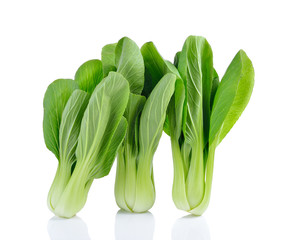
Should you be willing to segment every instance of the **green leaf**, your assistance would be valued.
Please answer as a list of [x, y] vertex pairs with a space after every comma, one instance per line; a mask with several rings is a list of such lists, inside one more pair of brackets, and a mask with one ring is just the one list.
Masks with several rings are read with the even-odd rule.
[[110, 143], [106, 149], [105, 153], [101, 157], [100, 155], [100, 159], [102, 159], [101, 171], [99, 171], [95, 174], [94, 178], [101, 178], [109, 174], [110, 170], [115, 159], [117, 154], [117, 152], [123, 141], [126, 135], [128, 125], [126, 120], [123, 116], [113, 136], [110, 141]]
[[177, 69], [178, 68], [179, 60], [181, 52], [182, 51], [180, 51], [176, 53], [174, 59], [174, 65]]
[[157, 50], [153, 42], [147, 42], [142, 46], [141, 51], [143, 57], [146, 70], [146, 74], [149, 76], [146, 76], [145, 89], [146, 96], [150, 96], [149, 95], [155, 86], [159, 81], [166, 73], [166, 65], [163, 59]]
[[[159, 53], [153, 42], [147, 42], [142, 46], [141, 51], [143, 56], [146, 69], [145, 82], [144, 90], [142, 94], [148, 97], [155, 86], [163, 76], [167, 73], [173, 73], [180, 78], [180, 75], [177, 69], [171, 62], [167, 61], [165, 61]], [[163, 128], [166, 134], [170, 135], [169, 117], [166, 117]]]
[[168, 116], [166, 116], [163, 128], [164, 132], [169, 136], [171, 136], [170, 125]]
[[154, 89], [147, 100], [141, 115], [140, 122], [140, 129], [139, 127], [140, 135], [139, 137], [140, 141], [140, 154], [150, 154], [152, 157], [156, 150], [162, 133], [164, 121], [165, 121], [167, 108], [171, 98], [174, 92], [175, 86], [176, 76], [173, 74], [166, 74], [159, 82]]
[[48, 149], [54, 153], [59, 161], [59, 130], [63, 111], [68, 100], [74, 90], [79, 88], [76, 82], [70, 79], [58, 79], [49, 85], [47, 89], [45, 94], [43, 103], [44, 111], [43, 128], [45, 143]]
[[214, 98], [218, 87], [219, 85], [219, 77], [215, 69], [214, 70], [213, 78], [212, 87], [210, 101], [210, 109], [212, 110]]
[[210, 115], [210, 99], [213, 76], [213, 57], [211, 47], [205, 38], [196, 36], [189, 36], [185, 42], [182, 52], [181, 51], [178, 67], [180, 73], [185, 82], [187, 90], [187, 113], [185, 133], [186, 139], [189, 143], [194, 144], [199, 141], [203, 141], [204, 145], [206, 144], [208, 136]]
[[210, 143], [214, 141], [215, 137], [219, 136], [218, 142], [219, 144], [233, 126], [240, 116], [247, 105], [251, 96], [254, 84], [254, 71], [252, 63], [244, 51], [240, 50], [236, 55], [229, 66], [227, 70], [220, 83], [215, 96], [211, 117], [210, 138]]
[[117, 43], [113, 43], [115, 44], [109, 44], [105, 46], [102, 48], [101, 57], [102, 62], [103, 66], [103, 73], [104, 77], [108, 76], [109, 72], [112, 71], [116, 71], [115, 58], [115, 50]]
[[100, 60], [89, 60], [80, 66], [77, 71], [75, 75], [75, 80], [78, 84], [80, 89], [87, 92], [91, 94], [98, 83], [103, 79], [103, 75], [102, 64]]
[[[141, 51], [143, 56], [146, 69], [146, 74], [145, 85], [143, 93], [145, 96], [149, 96], [149, 95], [155, 86], [163, 76], [167, 73], [171, 73], [175, 74], [178, 78], [181, 78], [177, 68], [170, 62], [169, 61], [165, 61], [159, 53], [155, 46], [152, 42], [147, 42], [149, 43], [146, 43], [142, 46]], [[170, 118], [166, 117], [163, 128], [166, 134], [171, 135], [169, 119]]]
[[181, 79], [181, 77], [179, 73], [177, 68], [176, 68], [174, 64], [173, 64], [169, 61], [165, 60], [166, 68], [167, 66], [166, 71], [166, 73], [174, 73], [177, 77]]
[[[178, 71], [174, 65], [168, 61], [165, 61], [159, 53], [153, 42], [147, 42], [142, 46], [141, 50], [144, 60], [146, 74], [145, 72], [145, 84], [144, 89], [142, 94], [146, 96], [147, 97], [149, 96], [151, 92], [159, 81], [166, 73], [173, 73], [180, 77]], [[165, 128], [168, 132], [167, 123], [165, 123]]]
[[75, 90], [70, 97], [63, 111], [62, 116], [59, 132], [60, 155], [61, 163], [66, 162], [72, 165], [75, 160], [75, 152], [78, 140], [82, 118], [85, 110], [87, 106], [89, 99], [89, 95], [85, 92], [81, 90]]
[[139, 48], [130, 38], [125, 37], [118, 41], [115, 51], [115, 61], [117, 72], [122, 74], [126, 78], [129, 83], [131, 92], [139, 95], [142, 91], [144, 86], [144, 62]]
[[129, 145], [133, 154], [137, 155], [138, 151], [138, 123], [138, 119], [141, 112], [142, 111], [146, 101], [146, 98], [143, 96], [130, 93], [130, 95], [128, 103], [125, 111], [124, 116], [127, 120], [128, 124], [128, 128], [127, 132], [126, 141]]
[[180, 138], [182, 129], [183, 127], [184, 115], [183, 117], [184, 112], [185, 94], [185, 89], [183, 81], [181, 79], [177, 79], [176, 82], [175, 87], [175, 91], [171, 101], [169, 105], [168, 112], [168, 116], [170, 125], [170, 129], [171, 137], [178, 139]]
[[183, 81], [179, 78], [177, 78], [175, 85], [175, 91], [168, 108], [167, 115], [164, 125], [164, 130], [166, 134], [177, 139], [181, 136], [181, 132], [184, 124], [185, 123], [184, 118], [185, 118], [184, 113], [185, 113], [184, 109], [185, 105], [185, 89]]
[[110, 72], [107, 78], [104, 79], [95, 89], [91, 97], [87, 108], [84, 114], [81, 126], [76, 154], [78, 160], [76, 164], [87, 164], [89, 171], [89, 179], [94, 178], [94, 176], [101, 175], [103, 170], [107, 171], [107, 169], [103, 169], [104, 164], [103, 162], [105, 158], [101, 158], [109, 145], [112, 139], [124, 113], [128, 101], [129, 93], [129, 86], [127, 81], [121, 74]]

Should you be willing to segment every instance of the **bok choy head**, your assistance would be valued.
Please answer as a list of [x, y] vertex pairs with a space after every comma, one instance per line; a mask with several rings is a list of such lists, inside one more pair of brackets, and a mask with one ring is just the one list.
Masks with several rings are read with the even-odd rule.
[[135, 95], [131, 95], [125, 116], [128, 120], [129, 131], [118, 153], [118, 161], [115, 188], [115, 195], [118, 206], [125, 210], [133, 212], [144, 212], [148, 210], [153, 206], [155, 199], [155, 188], [153, 174], [153, 168], [152, 163], [154, 154], [156, 150], [161, 136], [166, 115], [167, 106], [174, 91], [175, 81], [175, 76], [172, 74], [166, 74], [154, 88], [147, 100], [143, 97], [139, 97]]
[[[145, 64], [152, 78], [159, 79], [163, 74], [172, 73], [176, 75], [176, 85], [174, 94], [168, 108], [167, 118], [164, 125], [164, 130], [171, 138], [174, 167], [173, 194], [173, 199], [177, 208], [187, 211], [196, 215], [200, 215], [205, 211], [208, 206], [210, 197], [212, 182], [214, 157], [215, 150], [217, 146], [231, 129], [242, 113], [249, 101], [252, 91], [254, 83], [254, 70], [251, 62], [244, 51], [240, 50], [236, 55], [227, 70], [220, 83], [218, 76], [213, 66], [213, 56], [211, 48], [205, 37], [191, 36], [186, 40], [182, 50], [176, 54], [174, 65], [169, 62], [162, 59], [153, 45], [148, 43], [143, 47]], [[157, 56], [153, 64], [152, 65], [151, 56]]]
[[43, 123], [44, 137], [46, 145], [55, 155], [58, 159], [58, 166], [56, 174], [48, 195], [48, 206], [50, 210], [60, 217], [72, 217], [82, 208], [85, 203], [89, 189], [94, 178], [99, 178], [108, 174], [120, 144], [124, 137], [126, 130], [126, 120], [122, 117], [128, 100], [129, 88], [127, 81], [120, 74], [112, 73], [103, 80], [102, 62], [98, 60], [92, 60], [83, 64], [76, 73], [75, 80], [63, 79], [54, 81], [48, 88], [45, 94], [44, 101], [44, 118]]
[[111, 71], [115, 71], [120, 73], [128, 80], [130, 87], [130, 94], [128, 103], [124, 115], [128, 123], [128, 130], [125, 138], [118, 152], [116, 180], [115, 185], [115, 195], [116, 201], [119, 207], [127, 211], [136, 212], [143, 212], [148, 210], [153, 206], [155, 199], [155, 190], [153, 176], [152, 160], [161, 136], [166, 115], [167, 107], [174, 91], [175, 81], [176, 77], [172, 74], [167, 75], [157, 82], [151, 82], [151, 79], [145, 78], [145, 68], [142, 53], [136, 44], [128, 38], [123, 38], [116, 44], [110, 44], [104, 47], [102, 53], [103, 69], [105, 74]]

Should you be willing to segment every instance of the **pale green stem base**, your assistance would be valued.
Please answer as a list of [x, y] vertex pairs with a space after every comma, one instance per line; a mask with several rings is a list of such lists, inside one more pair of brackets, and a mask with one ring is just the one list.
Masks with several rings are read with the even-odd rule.
[[80, 211], [86, 203], [88, 192], [94, 179], [88, 180], [89, 172], [89, 168], [84, 164], [76, 164], [74, 171], [70, 179], [55, 206], [53, 210], [54, 214], [60, 217], [69, 218], [73, 217], [76, 213]]
[[202, 165], [205, 164], [203, 159], [204, 157], [202, 148], [196, 149], [192, 148], [192, 156], [190, 166], [186, 177], [186, 171], [182, 157], [181, 151], [177, 140], [171, 137], [172, 150], [173, 154], [174, 170], [174, 175], [173, 188], [172, 192], [173, 200], [177, 208], [191, 213], [195, 215], [202, 215], [207, 208], [209, 204], [212, 182], [213, 175], [214, 157], [215, 149], [217, 145], [215, 141], [210, 147], [206, 164], [206, 166]]
[[204, 169], [203, 147], [202, 144], [196, 143], [192, 148], [192, 154], [190, 162], [190, 165], [188, 173], [186, 180], [186, 189], [188, 201], [191, 209], [194, 208], [201, 203], [202, 200], [204, 195], [204, 174], [205, 176]]
[[213, 174], [214, 161], [215, 149], [217, 145], [216, 141], [212, 144], [211, 144], [208, 155], [206, 167], [205, 184], [205, 191], [204, 196], [201, 203], [197, 206], [189, 211], [191, 213], [198, 216], [203, 214], [207, 208], [209, 204], [211, 193], [212, 184]]
[[122, 209], [131, 212], [145, 212], [149, 210], [153, 205], [155, 200], [155, 190], [153, 178], [153, 174], [151, 166], [152, 159], [148, 156], [138, 157], [139, 164], [137, 168], [136, 157], [127, 154], [123, 154], [123, 149], [120, 149], [118, 156], [117, 163], [117, 168], [115, 186], [115, 198], [118, 206]]
[[182, 158], [181, 149], [180, 151], [179, 145], [176, 139], [172, 138], [171, 139], [171, 143], [173, 156], [174, 172], [172, 195], [173, 200], [177, 208], [183, 210], [188, 211], [191, 209], [189, 203], [187, 199], [186, 186], [186, 179], [183, 161]]
[[59, 164], [56, 172], [55, 177], [52, 184], [48, 194], [47, 201], [48, 208], [53, 212], [60, 198], [68, 183], [71, 176], [71, 165]]

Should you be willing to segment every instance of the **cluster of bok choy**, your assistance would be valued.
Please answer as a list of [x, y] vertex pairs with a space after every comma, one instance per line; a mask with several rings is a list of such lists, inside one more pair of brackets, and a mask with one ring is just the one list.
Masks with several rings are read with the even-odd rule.
[[115, 159], [117, 156], [117, 165], [115, 185], [115, 200], [120, 208], [130, 212], [145, 212], [153, 206], [155, 199], [155, 186], [153, 172], [153, 158], [161, 137], [163, 130], [170, 136], [174, 167], [173, 192], [173, 200], [177, 208], [184, 210], [196, 215], [201, 215], [206, 209], [209, 203], [212, 181], [215, 149], [227, 134], [238, 119], [248, 103], [251, 95], [254, 83], [254, 70], [251, 62], [244, 51], [240, 50], [234, 58], [220, 82], [213, 64], [213, 54], [209, 44], [205, 38], [191, 35], [185, 42], [182, 51], [178, 52], [173, 63], [163, 59], [152, 42], [145, 43], [140, 49], [131, 39], [124, 37], [114, 44], [109, 44], [103, 47], [100, 60], [90, 60], [81, 65], [76, 72], [74, 79], [57, 79], [49, 85], [44, 96], [44, 110], [43, 129], [46, 146], [58, 158], [58, 167], [48, 195], [48, 207], [57, 216], [70, 218], [82, 209], [85, 204], [93, 180], [108, 175]]

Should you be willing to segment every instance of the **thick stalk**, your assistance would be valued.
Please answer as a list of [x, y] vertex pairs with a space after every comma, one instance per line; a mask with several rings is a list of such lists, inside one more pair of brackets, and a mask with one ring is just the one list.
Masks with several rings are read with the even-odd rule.
[[48, 194], [47, 201], [48, 208], [49, 208], [53, 213], [56, 206], [68, 183], [71, 176], [71, 165], [69, 164], [59, 163], [54, 179]]
[[189, 202], [188, 204], [186, 190], [185, 174], [182, 156], [178, 141], [173, 137], [171, 137], [171, 142], [173, 158], [174, 170], [174, 176], [172, 194], [173, 200], [177, 208], [182, 210], [189, 211], [190, 209]]
[[195, 215], [202, 215], [205, 211], [207, 208], [209, 204], [211, 193], [212, 184], [213, 174], [214, 160], [215, 150], [217, 145], [217, 141], [215, 140], [210, 146], [209, 150], [208, 155], [206, 166], [205, 186], [205, 191], [203, 199], [201, 203], [193, 209], [190, 212]]
[[144, 212], [149, 210], [153, 205], [155, 201], [155, 189], [153, 181], [152, 170], [152, 159], [153, 157], [149, 154], [140, 154], [138, 161], [137, 171], [136, 184], [136, 194], [135, 203], [133, 208], [133, 212]]
[[201, 143], [196, 143], [191, 146], [192, 148], [191, 156], [190, 165], [186, 181], [186, 184], [187, 196], [190, 207], [190, 209], [194, 208], [201, 203], [202, 200], [204, 195], [204, 178], [205, 174], [204, 170], [203, 149], [203, 144]]
[[57, 216], [67, 218], [73, 217], [74, 215], [82, 209], [87, 199], [88, 192], [93, 181], [93, 179], [88, 180], [89, 172], [90, 168], [88, 166], [88, 161], [83, 161], [81, 162], [77, 162], [76, 166], [72, 175], [64, 191], [55, 208], [54, 212]]
[[123, 147], [121, 147], [118, 152], [117, 161], [116, 177], [115, 182], [115, 199], [118, 206], [120, 208], [127, 211], [132, 211], [128, 207], [125, 200], [125, 164]]
[[136, 178], [137, 172], [136, 174], [137, 169], [136, 162], [136, 156], [133, 156], [131, 152], [130, 148], [128, 144], [126, 144], [125, 155], [124, 153], [125, 165], [125, 200], [127, 205], [130, 210], [134, 207], [136, 195]]

